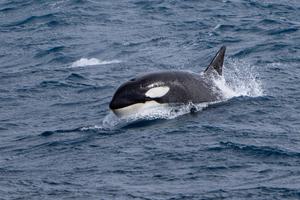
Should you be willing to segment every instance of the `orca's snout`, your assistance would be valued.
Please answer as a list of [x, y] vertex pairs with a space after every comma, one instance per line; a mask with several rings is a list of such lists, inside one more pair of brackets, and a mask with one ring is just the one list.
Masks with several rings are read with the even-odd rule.
[[130, 115], [138, 113], [141, 108], [142, 104], [142, 100], [138, 100], [136, 99], [134, 94], [132, 94], [128, 95], [128, 93], [123, 91], [124, 92], [117, 91], [113, 97], [109, 105], [109, 107], [113, 112], [113, 113], [119, 117], [127, 116]]
[[112, 110], [120, 109], [126, 107], [130, 106], [137, 103], [142, 103], [146, 101], [148, 99], [146, 99], [144, 94], [143, 91], [139, 91], [138, 89], [131, 89], [131, 85], [125, 84], [121, 86], [117, 89], [117, 90], [113, 96], [111, 101], [109, 105], [109, 108]]
[[117, 103], [113, 98], [109, 104], [109, 108], [112, 110], [117, 109], [118, 108], [118, 104]]
[[121, 108], [126, 107], [134, 103], [130, 98], [126, 97], [122, 97], [119, 95], [115, 94], [112, 99], [109, 105], [109, 108], [112, 110], [120, 109]]

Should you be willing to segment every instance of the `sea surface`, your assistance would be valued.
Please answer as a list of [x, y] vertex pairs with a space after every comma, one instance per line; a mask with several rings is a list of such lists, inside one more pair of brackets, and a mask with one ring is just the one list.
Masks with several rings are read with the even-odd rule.
[[[203, 199], [292, 200], [300, 199], [300, 2], [296, 0], [94, 0], [0, 0], [0, 199], [49, 200], [73, 199], [96, 200], [194, 200]], [[119, 119], [107, 108], [112, 96], [119, 85], [137, 75], [164, 70], [185, 70], [202, 73], [221, 45], [227, 46], [224, 68], [224, 78], [218, 83], [227, 100], [213, 104], [200, 106], [197, 113], [189, 113], [185, 106], [175, 112], [159, 110], [154, 113], [127, 119]]]

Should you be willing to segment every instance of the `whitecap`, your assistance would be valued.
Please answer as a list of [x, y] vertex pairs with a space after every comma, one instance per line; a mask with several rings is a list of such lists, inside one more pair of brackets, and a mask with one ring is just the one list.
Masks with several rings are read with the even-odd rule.
[[95, 58], [89, 58], [91, 59], [86, 58], [82, 58], [72, 63], [71, 67], [82, 67], [86, 66], [101, 65], [112, 64], [116, 63], [120, 63], [122, 61], [116, 60], [102, 60]]

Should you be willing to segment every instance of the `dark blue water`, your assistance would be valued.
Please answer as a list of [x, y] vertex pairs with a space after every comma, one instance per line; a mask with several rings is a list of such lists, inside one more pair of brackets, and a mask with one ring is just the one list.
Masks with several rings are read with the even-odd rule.
[[[300, 4], [298, 0], [280, 0], [276, 1], [262, 0], [222, 0], [207, 1], [185, 0], [153, 0], [149, 1], [131, 0], [116, 1], [102, 0], [64, 0], [46, 1], [0, 0], [0, 199], [152, 199], [156, 200], [203, 199], [300, 199]], [[194, 114], [184, 114], [131, 124], [119, 123], [110, 113], [108, 105], [115, 90], [122, 83], [138, 74], [162, 70], [188, 70], [201, 73], [221, 45], [228, 46], [224, 69], [230, 90], [223, 91], [231, 97], [226, 101], [211, 105]]]

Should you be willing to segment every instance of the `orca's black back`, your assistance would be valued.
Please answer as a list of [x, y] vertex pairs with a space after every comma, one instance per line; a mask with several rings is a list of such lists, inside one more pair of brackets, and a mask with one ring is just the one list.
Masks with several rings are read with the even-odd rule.
[[221, 98], [220, 93], [215, 86], [210, 78], [204, 75], [197, 74], [189, 72], [181, 71], [168, 71], [166, 72], [161, 72], [151, 73], [147, 75], [136, 78], [136, 82], [137, 81], [141, 83], [140, 88], [146, 87], [150, 84], [156, 82], [163, 82], [166, 86], [170, 87], [170, 91], [164, 96], [155, 100], [161, 103], [190, 103], [188, 102], [197, 103], [208, 102], [215, 101]]

